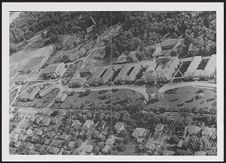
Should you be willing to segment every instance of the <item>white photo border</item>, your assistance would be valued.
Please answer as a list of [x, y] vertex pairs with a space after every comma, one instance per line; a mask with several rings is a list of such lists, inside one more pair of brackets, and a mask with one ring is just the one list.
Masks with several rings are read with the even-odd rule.
[[[103, 3], [51, 3], [37, 2], [35, 3], [2, 3], [2, 89], [2, 159], [4, 161], [184, 161], [211, 161], [211, 162], [224, 160], [224, 37], [224, 7], [223, 3], [148, 3], [109, 3], [111, 2]], [[217, 109], [217, 146], [218, 156], [145, 156], [98, 156], [90, 155], [86, 156], [76, 155], [71, 155], [67, 156], [63, 155], [9, 155], [9, 11], [216, 11], [217, 33]]]

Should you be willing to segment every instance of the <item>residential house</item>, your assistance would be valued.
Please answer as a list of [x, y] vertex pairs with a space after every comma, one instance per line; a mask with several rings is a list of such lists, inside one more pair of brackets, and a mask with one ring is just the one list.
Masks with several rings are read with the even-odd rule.
[[115, 128], [117, 132], [121, 132], [121, 131], [125, 130], [125, 124], [122, 122], [117, 122], [114, 127]]
[[84, 124], [83, 123], [83, 127], [88, 128], [89, 128], [95, 123], [91, 120], [86, 120]]
[[34, 145], [32, 143], [28, 142], [27, 142], [25, 146], [25, 149], [31, 150], [34, 149]]
[[29, 128], [29, 129], [26, 130], [26, 133], [28, 136], [32, 136], [33, 134], [33, 130]]
[[201, 128], [197, 126], [191, 125], [189, 125], [185, 127], [184, 133], [184, 137], [187, 137], [187, 135], [194, 135], [192, 134], [196, 135], [200, 133], [201, 132]]
[[84, 144], [82, 147], [80, 154], [81, 154], [84, 153], [82, 154], [91, 153], [93, 150], [93, 146], [90, 144]]
[[136, 138], [139, 143], [140, 143], [144, 140], [148, 133], [148, 132], [149, 131], [144, 128], [138, 128], [134, 129], [134, 130], [132, 134], [132, 136]]
[[20, 141], [16, 141], [14, 145], [14, 147], [18, 148], [19, 147], [21, 146], [22, 142]]
[[61, 150], [59, 148], [51, 146], [51, 147], [48, 148], [48, 152], [52, 154], [56, 154]]
[[206, 137], [208, 139], [213, 138], [211, 139], [216, 139], [217, 135], [216, 137], [217, 133], [217, 132], [216, 128], [210, 127], [205, 127], [201, 132], [202, 136]]

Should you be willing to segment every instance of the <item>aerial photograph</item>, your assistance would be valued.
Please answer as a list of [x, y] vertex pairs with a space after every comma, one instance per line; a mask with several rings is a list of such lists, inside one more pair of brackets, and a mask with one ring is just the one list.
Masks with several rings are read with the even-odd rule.
[[9, 155], [97, 155], [136, 156], [140, 155], [147, 156], [196, 156], [217, 156], [217, 119], [216, 46], [216, 11], [34, 11], [9, 11], [9, 87]]

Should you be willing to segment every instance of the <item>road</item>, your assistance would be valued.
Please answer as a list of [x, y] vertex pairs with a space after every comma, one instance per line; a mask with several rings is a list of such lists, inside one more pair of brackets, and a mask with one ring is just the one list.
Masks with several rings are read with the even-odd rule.
[[181, 87], [191, 86], [196, 87], [200, 87], [214, 89], [216, 88], [216, 84], [205, 82], [197, 81], [193, 81], [195, 82], [185, 82], [179, 83], [167, 84], [163, 86], [163, 87], [159, 89], [159, 93], [162, 93], [168, 90]]

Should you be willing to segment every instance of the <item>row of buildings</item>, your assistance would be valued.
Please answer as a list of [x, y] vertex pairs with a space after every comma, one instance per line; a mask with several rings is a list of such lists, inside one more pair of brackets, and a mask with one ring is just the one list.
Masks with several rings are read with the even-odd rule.
[[[91, 76], [86, 83], [86, 79], [81, 79], [80, 80], [78, 76], [74, 82], [79, 82], [81, 85], [85, 83], [89, 85], [95, 86], [108, 84], [109, 82], [113, 82], [116, 84], [133, 83], [139, 78], [146, 83], [157, 82], [167, 82], [174, 78], [175, 74], [177, 73], [181, 66], [186, 60], [180, 60], [176, 55], [175, 57], [171, 57], [154, 59], [149, 61], [144, 61], [137, 63], [124, 64], [105, 66], [98, 67], [94, 72], [90, 72]], [[190, 59], [189, 63], [185, 69], [187, 69], [183, 73], [183, 78], [207, 77], [211, 77], [215, 74], [216, 68], [216, 55], [214, 55], [207, 57], [196, 56]]]

